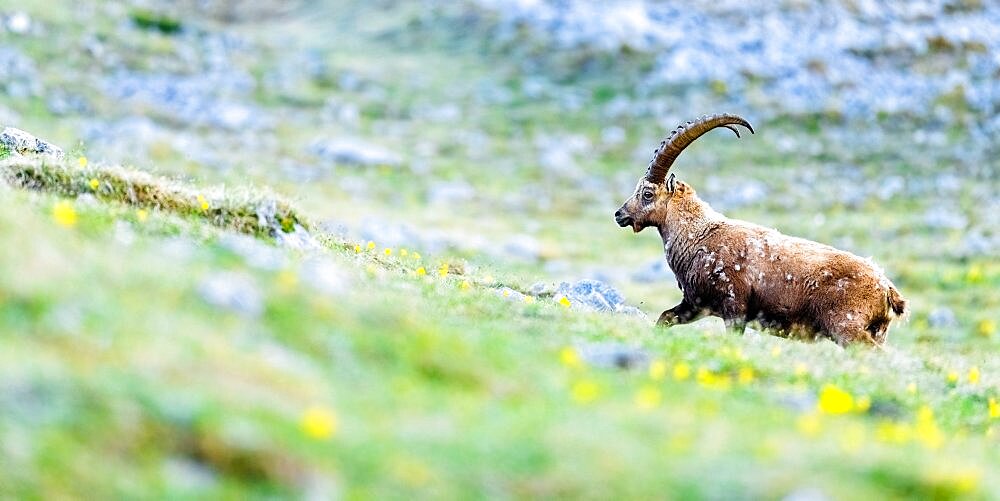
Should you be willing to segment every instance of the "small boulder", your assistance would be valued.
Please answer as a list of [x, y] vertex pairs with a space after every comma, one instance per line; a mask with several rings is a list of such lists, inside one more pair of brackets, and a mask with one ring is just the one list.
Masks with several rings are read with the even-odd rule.
[[31, 154], [49, 155], [61, 159], [64, 155], [62, 149], [50, 143], [40, 139], [22, 130], [11, 127], [6, 127], [0, 134], [0, 145], [4, 146], [11, 152], [24, 155]]
[[320, 158], [338, 163], [362, 166], [399, 166], [402, 162], [400, 156], [384, 148], [356, 139], [345, 138], [314, 143], [311, 148], [311, 152]]
[[581, 359], [591, 366], [601, 368], [635, 369], [644, 367], [648, 365], [650, 357], [646, 351], [639, 347], [615, 342], [603, 342], [599, 343], [590, 343], [578, 346], [577, 350]]
[[621, 313], [640, 316], [645, 316], [638, 308], [628, 305], [621, 293], [611, 286], [603, 282], [595, 280], [581, 280], [573, 284], [563, 282], [557, 287], [553, 296], [558, 300], [564, 297], [569, 300], [572, 306], [594, 311]]

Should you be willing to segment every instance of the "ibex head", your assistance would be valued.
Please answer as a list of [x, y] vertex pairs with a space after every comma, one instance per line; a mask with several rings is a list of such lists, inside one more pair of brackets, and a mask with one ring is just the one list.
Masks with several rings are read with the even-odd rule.
[[674, 175], [667, 176], [673, 163], [682, 151], [700, 136], [717, 127], [724, 127], [730, 129], [739, 137], [739, 132], [733, 125], [745, 126], [753, 134], [753, 129], [749, 122], [739, 116], [728, 114], [705, 116], [697, 120], [687, 122], [676, 129], [665, 139], [655, 151], [644, 177], [639, 180], [634, 193], [615, 213], [615, 220], [622, 227], [631, 226], [636, 233], [647, 227], [659, 225], [664, 222], [672, 207], [694, 194], [694, 190], [686, 184], [675, 179]]

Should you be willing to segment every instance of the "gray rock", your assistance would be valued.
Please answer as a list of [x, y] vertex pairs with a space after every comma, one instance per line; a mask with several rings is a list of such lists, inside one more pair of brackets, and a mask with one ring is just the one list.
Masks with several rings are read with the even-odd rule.
[[957, 207], [946, 209], [940, 206], [937, 206], [926, 211], [923, 218], [926, 226], [937, 229], [947, 229], [960, 230], [965, 228], [968, 224], [967, 218], [962, 215]]
[[0, 144], [6, 147], [12, 152], [20, 154], [32, 154], [49, 155], [58, 158], [62, 158], [64, 154], [61, 148], [40, 139], [22, 130], [11, 127], [6, 127], [0, 134]]
[[428, 187], [427, 198], [429, 204], [436, 205], [450, 205], [455, 203], [466, 202], [471, 200], [475, 197], [476, 193], [475, 189], [469, 183], [462, 181], [447, 181], [445, 182], [434, 182]]
[[631, 278], [634, 282], [641, 283], [671, 283], [675, 281], [675, 276], [664, 258], [660, 258], [652, 261], [632, 274]]
[[332, 140], [315, 142], [310, 148], [311, 152], [322, 159], [342, 164], [362, 166], [399, 166], [402, 162], [401, 156], [382, 147], [354, 138], [341, 138]]
[[962, 239], [960, 248], [963, 255], [968, 256], [975, 256], [979, 255], [996, 256], [1000, 255], [1000, 235], [988, 236], [980, 232], [976, 232], [965, 235]]
[[38, 96], [43, 94], [42, 80], [38, 74], [35, 63], [31, 58], [12, 47], [0, 46], [0, 90], [4, 91], [8, 98], [16, 100], [25, 99]]
[[12, 33], [22, 35], [29, 33], [32, 27], [32, 21], [29, 15], [23, 12], [15, 12], [6, 19], [6, 29]]
[[952, 310], [946, 307], [937, 307], [928, 314], [928, 323], [933, 327], [953, 327], [957, 325], [957, 318]]
[[231, 311], [238, 314], [249, 317], [258, 317], [263, 311], [264, 305], [263, 296], [256, 283], [250, 275], [239, 272], [217, 272], [209, 275], [202, 280], [198, 287], [198, 293], [205, 302], [215, 307]]
[[278, 245], [292, 249], [303, 250], [317, 250], [323, 247], [315, 238], [312, 234], [300, 225], [295, 224], [291, 232], [286, 232], [280, 229], [275, 229], [275, 238]]
[[234, 70], [231, 66], [219, 63], [223, 67], [190, 75], [178, 74], [147, 74], [118, 72], [104, 78], [102, 88], [109, 97], [128, 103], [149, 107], [169, 120], [197, 126], [211, 126], [233, 131], [240, 131], [248, 129], [259, 130], [270, 128], [273, 122], [261, 109], [248, 103], [256, 86], [255, 79], [247, 72]]
[[[831, 111], [870, 121], [879, 113], [926, 113], [943, 97], [960, 93], [965, 104], [988, 117], [1000, 102], [1000, 80], [996, 79], [1000, 59], [992, 56], [1000, 50], [1000, 3], [983, 1], [974, 13], [952, 8], [955, 2], [932, 0], [903, 9], [879, 9], [876, 2], [781, 2], [764, 3], [712, 2], [695, 5], [647, 1], [595, 2], [588, 0], [478, 0], [474, 2], [495, 16], [500, 44], [529, 36], [529, 43], [550, 47], [555, 54], [570, 51], [616, 55], [625, 50], [655, 55], [656, 61], [642, 87], [691, 86], [697, 90], [684, 96], [692, 109], [702, 108], [705, 100], [724, 101], [742, 109], [754, 104], [761, 112], [803, 114]], [[957, 72], [947, 64], [930, 70], [914, 62], [941, 57], [941, 45], [957, 61], [968, 61], [969, 69]], [[759, 93], [746, 92], [752, 82], [763, 82]], [[751, 17], [759, 22], [744, 23]]]
[[571, 303], [571, 308], [580, 308], [593, 311], [621, 313], [644, 316], [638, 308], [626, 304], [623, 296], [617, 290], [606, 283], [594, 280], [582, 280], [572, 284], [565, 282], [560, 283], [553, 295], [553, 299], [560, 299], [565, 296]]
[[542, 248], [537, 239], [529, 235], [519, 234], [511, 237], [504, 243], [503, 248], [504, 254], [520, 259], [528, 261], [537, 261], [541, 256]]
[[494, 290], [496, 294], [506, 300], [519, 302], [524, 301], [525, 295], [520, 292], [505, 286]]
[[589, 365], [600, 368], [635, 369], [644, 367], [648, 365], [650, 358], [649, 354], [640, 347], [632, 346], [626, 344], [613, 342], [583, 344], [576, 347], [581, 359]]
[[171, 457], [164, 461], [162, 467], [162, 473], [165, 479], [173, 485], [177, 485], [189, 489], [196, 489], [201, 490], [211, 488], [217, 484], [218, 478], [214, 470], [205, 464], [186, 457]]
[[226, 233], [219, 240], [220, 245], [242, 258], [249, 266], [259, 269], [273, 271], [283, 268], [287, 263], [284, 254], [273, 246], [267, 244], [256, 238], [244, 234]]
[[540, 297], [549, 297], [553, 296], [556, 292], [557, 288], [555, 284], [548, 283], [542, 282], [536, 282], [529, 287], [528, 293], [533, 296]]
[[333, 261], [319, 257], [307, 260], [302, 266], [300, 271], [300, 275], [305, 283], [322, 293], [333, 295], [341, 293], [347, 290], [350, 283], [347, 273]]

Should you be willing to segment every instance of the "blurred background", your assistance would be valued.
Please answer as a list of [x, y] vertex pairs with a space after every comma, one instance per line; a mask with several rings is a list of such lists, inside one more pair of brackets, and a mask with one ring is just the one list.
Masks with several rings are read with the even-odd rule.
[[676, 125], [704, 114], [726, 112], [744, 115], [758, 132], [740, 139], [716, 130], [690, 147], [673, 170], [715, 208], [725, 213], [875, 258], [911, 302], [913, 312], [897, 343], [960, 354], [996, 349], [1000, 232], [1000, 3], [987, 0], [711, 1], [462, 0], [458, 1], [179, 0], [175, 1], [0, 0], [0, 125], [22, 128], [63, 147], [71, 158], [122, 165], [202, 185], [269, 187], [294, 201], [326, 231], [348, 239], [463, 261], [526, 285], [595, 279], [621, 289], [627, 301], [654, 318], [681, 297], [655, 235], [617, 228], [611, 214], [632, 191], [658, 142]]
[[910, 2], [840, 1], [713, 2], [709, 3], [494, 0], [452, 2], [244, 1], [96, 2], [86, 1], [4, 5], [0, 54], [0, 123], [20, 126], [96, 160], [125, 163], [162, 174], [215, 183], [248, 182], [271, 186], [299, 201], [333, 231], [376, 243], [479, 258], [558, 279], [591, 277], [613, 282], [638, 300], [669, 295], [674, 288], [652, 235], [631, 236], [613, 226], [610, 214], [630, 192], [660, 138], [679, 123], [706, 113], [733, 112], [747, 117], [761, 133], [739, 140], [714, 133], [688, 152], [677, 169], [716, 209], [882, 259], [896, 275], [906, 258], [995, 256], [1000, 92], [1000, 8], [996, 3], [968, 0]]

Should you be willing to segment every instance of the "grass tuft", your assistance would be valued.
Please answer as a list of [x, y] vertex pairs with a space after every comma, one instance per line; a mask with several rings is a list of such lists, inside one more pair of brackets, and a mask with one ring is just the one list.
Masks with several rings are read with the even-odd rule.
[[256, 189], [225, 190], [219, 187], [201, 190], [185, 184], [139, 171], [118, 166], [81, 166], [65, 161], [28, 157], [19, 157], [0, 161], [0, 178], [13, 187], [49, 192], [68, 197], [90, 194], [103, 201], [114, 201], [142, 208], [151, 208], [166, 211], [183, 216], [203, 218], [220, 227], [261, 237], [274, 237], [281, 233], [293, 232], [298, 226], [309, 230], [310, 225], [289, 202], [269, 192]]

